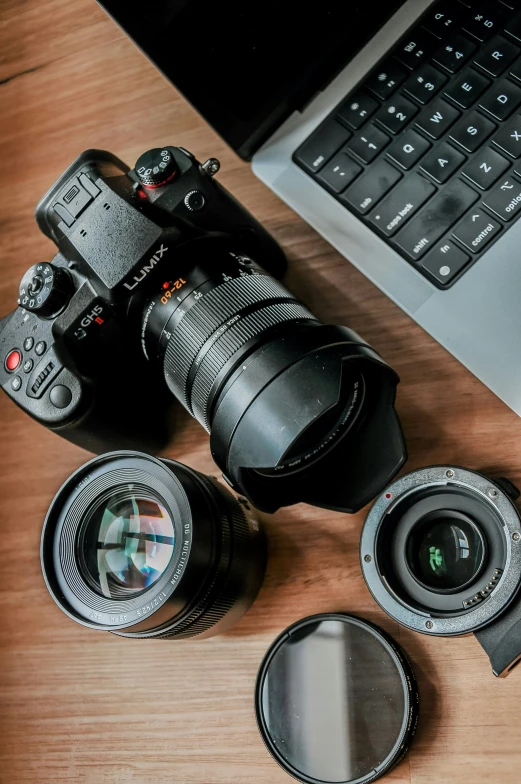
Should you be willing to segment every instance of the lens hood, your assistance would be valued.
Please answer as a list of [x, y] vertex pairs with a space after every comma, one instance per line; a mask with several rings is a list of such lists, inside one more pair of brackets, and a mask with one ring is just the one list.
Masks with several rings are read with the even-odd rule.
[[[222, 390], [213, 417], [210, 443], [213, 457], [232, 486], [241, 490], [257, 508], [272, 513], [282, 506], [300, 502], [345, 512], [355, 512], [371, 500], [395, 475], [407, 458], [403, 434], [394, 406], [398, 375], [356, 333], [346, 327], [317, 324], [298, 324], [288, 334], [263, 346], [248, 357]], [[308, 432], [313, 432], [312, 447], [298, 451]]]

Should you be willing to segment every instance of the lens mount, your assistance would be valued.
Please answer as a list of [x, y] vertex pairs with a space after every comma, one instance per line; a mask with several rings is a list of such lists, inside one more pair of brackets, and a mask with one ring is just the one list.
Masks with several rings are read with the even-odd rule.
[[511, 603], [521, 584], [521, 546], [518, 542], [521, 529], [519, 512], [500, 484], [474, 471], [454, 466], [433, 466], [409, 473], [396, 481], [376, 500], [367, 517], [362, 531], [360, 549], [362, 569], [368, 588], [381, 608], [400, 623], [418, 632], [441, 636], [455, 636], [475, 631], [488, 624]]

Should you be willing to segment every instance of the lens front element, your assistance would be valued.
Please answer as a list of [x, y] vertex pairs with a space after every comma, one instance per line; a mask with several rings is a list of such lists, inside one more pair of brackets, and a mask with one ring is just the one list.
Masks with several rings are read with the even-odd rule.
[[419, 583], [437, 592], [448, 592], [458, 590], [477, 578], [483, 566], [485, 555], [485, 542], [477, 525], [467, 516], [452, 510], [437, 510], [420, 519], [411, 531], [406, 544], [406, 560], [411, 573]]
[[134, 493], [130, 485], [116, 489], [110, 496], [100, 500], [86, 517], [78, 539], [78, 556], [91, 586], [101, 595], [113, 599], [137, 595], [155, 583], [168, 567], [174, 551], [175, 533], [172, 519], [164, 505], [157, 499]]

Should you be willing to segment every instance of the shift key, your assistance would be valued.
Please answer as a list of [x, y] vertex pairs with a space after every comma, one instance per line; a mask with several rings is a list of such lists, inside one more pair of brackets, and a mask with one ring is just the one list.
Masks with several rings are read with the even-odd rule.
[[380, 205], [374, 212], [370, 221], [376, 226], [387, 236], [392, 236], [425, 202], [436, 190], [435, 186], [418, 174], [414, 173], [407, 177]]
[[408, 224], [399, 234], [395, 240], [398, 246], [412, 259], [419, 259], [463, 214], [479, 197], [474, 190], [459, 180], [455, 180], [440, 193], [417, 215]]

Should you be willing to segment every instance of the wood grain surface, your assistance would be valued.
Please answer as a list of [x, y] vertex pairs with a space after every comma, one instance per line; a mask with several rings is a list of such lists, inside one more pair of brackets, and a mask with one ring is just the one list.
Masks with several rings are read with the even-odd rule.
[[[0, 394], [0, 782], [115, 784], [285, 784], [291, 778], [270, 758], [256, 729], [252, 695], [258, 666], [269, 644], [285, 626], [306, 615], [324, 611], [349, 611], [376, 622], [393, 634], [409, 655], [421, 684], [420, 726], [410, 754], [387, 778], [395, 784], [519, 783], [521, 776], [521, 667], [505, 680], [494, 679], [487, 658], [473, 637], [434, 640], [399, 628], [378, 609], [364, 585], [358, 559], [358, 542], [365, 511], [350, 517], [300, 505], [264, 518], [271, 548], [266, 581], [252, 609], [230, 633], [205, 641], [131, 641], [80, 627], [59, 611], [46, 591], [40, 570], [39, 539], [45, 512], [59, 485], [90, 455], [41, 427]], [[288, 284], [322, 319], [351, 326], [381, 352], [401, 377], [397, 403], [410, 451], [409, 469], [442, 461], [502, 473], [521, 484], [521, 420], [269, 191], [173, 89], [92, 0], [0, 0], [0, 315], [13, 310], [20, 276], [34, 261], [51, 259], [55, 248], [38, 230], [32, 214], [37, 200], [81, 150], [95, 147], [110, 150], [131, 164], [148, 147], [179, 143], [203, 159], [216, 155], [223, 165], [219, 179], [275, 236], [290, 256]], [[205, 472], [216, 473], [204, 431], [187, 416], [166, 454]]]

